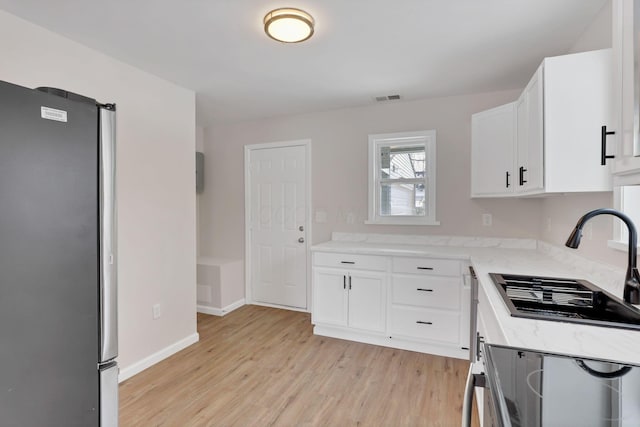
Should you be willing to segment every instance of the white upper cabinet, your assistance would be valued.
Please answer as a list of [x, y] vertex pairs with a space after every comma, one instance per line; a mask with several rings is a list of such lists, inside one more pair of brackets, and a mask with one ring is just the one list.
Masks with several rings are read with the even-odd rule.
[[[601, 164], [602, 152], [602, 126], [612, 127], [612, 53], [610, 48], [596, 51], [546, 58], [527, 85], [516, 102], [476, 114], [472, 118], [472, 197], [489, 197], [572, 192], [611, 191], [611, 166]], [[513, 149], [504, 149], [515, 117], [515, 135], [511, 142]], [[509, 162], [502, 157], [502, 153], [512, 153], [512, 168], [505, 170]], [[502, 130], [500, 137], [483, 130], [490, 126]], [[494, 150], [499, 145], [502, 149], [500, 156], [493, 156], [486, 150]], [[499, 188], [495, 176], [498, 172], [502, 173], [503, 188]], [[508, 173], [510, 187], [505, 186]], [[513, 107], [513, 117], [507, 113]], [[503, 115], [496, 115], [495, 111], [502, 111]], [[479, 177], [486, 172], [489, 177]]]
[[616, 121], [612, 130], [616, 133], [609, 137], [609, 148], [610, 154], [616, 154], [613, 162], [614, 184], [619, 185], [625, 185], [640, 184], [640, 143], [637, 132], [639, 131], [637, 111], [640, 92], [638, 76], [634, 82], [634, 73], [637, 77], [640, 70], [634, 70], [635, 64], [640, 58], [634, 59], [634, 54], [637, 55], [638, 46], [634, 46], [634, 34], [638, 34], [639, 28], [634, 28], [634, 14], [640, 13], [640, 11], [634, 11], [634, 0], [613, 0], [612, 5], [613, 21], [612, 25], [613, 65], [613, 89], [614, 109]]
[[543, 112], [543, 66], [541, 65], [527, 85], [517, 102], [517, 132], [516, 151], [517, 155], [516, 170], [516, 192], [523, 193], [539, 192], [543, 189], [543, 131], [544, 127]]
[[472, 115], [472, 151], [471, 190], [473, 196], [498, 196], [512, 193], [516, 185], [516, 178], [513, 174], [515, 154], [516, 126], [516, 102], [508, 104]]
[[606, 126], [609, 130], [613, 126], [612, 49], [599, 50], [544, 59], [544, 129], [545, 191], [553, 193], [564, 192], [599, 191], [608, 191], [612, 190], [610, 162], [602, 166], [602, 156], [607, 154], [602, 145], [602, 127]]

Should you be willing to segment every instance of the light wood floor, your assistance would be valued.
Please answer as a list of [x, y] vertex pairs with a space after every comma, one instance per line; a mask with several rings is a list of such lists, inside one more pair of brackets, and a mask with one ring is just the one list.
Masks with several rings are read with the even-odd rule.
[[449, 427], [459, 426], [463, 394], [468, 362], [459, 360], [317, 336], [313, 335], [309, 314], [256, 306], [245, 306], [223, 317], [198, 314], [199, 342], [128, 380], [120, 385], [120, 426], [129, 426], [440, 426]]

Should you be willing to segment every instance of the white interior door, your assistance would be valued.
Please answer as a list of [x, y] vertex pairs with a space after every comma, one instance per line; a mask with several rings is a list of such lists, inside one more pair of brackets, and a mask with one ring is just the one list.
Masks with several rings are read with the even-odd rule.
[[254, 302], [299, 308], [303, 309], [307, 308], [307, 215], [309, 201], [307, 191], [307, 145], [302, 145], [252, 149], [249, 156], [250, 222], [250, 250], [251, 298]]

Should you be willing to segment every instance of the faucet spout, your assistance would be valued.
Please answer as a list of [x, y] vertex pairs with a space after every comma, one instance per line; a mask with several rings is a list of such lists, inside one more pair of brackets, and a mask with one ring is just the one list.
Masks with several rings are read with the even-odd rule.
[[566, 242], [567, 247], [575, 249], [579, 246], [582, 230], [586, 222], [592, 218], [599, 215], [606, 214], [615, 216], [622, 220], [627, 227], [629, 239], [628, 244], [628, 264], [625, 278], [625, 282], [623, 296], [624, 301], [631, 304], [640, 304], [640, 274], [637, 268], [637, 231], [631, 219], [625, 214], [616, 210], [603, 208], [591, 211], [582, 216], [578, 221], [574, 229]]

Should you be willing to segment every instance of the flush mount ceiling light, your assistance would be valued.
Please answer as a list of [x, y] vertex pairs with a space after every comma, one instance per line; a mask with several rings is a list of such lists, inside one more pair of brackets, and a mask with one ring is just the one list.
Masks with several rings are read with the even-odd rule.
[[302, 10], [294, 8], [279, 8], [271, 11], [264, 16], [264, 29], [266, 34], [273, 39], [285, 43], [296, 43], [304, 41], [310, 38], [314, 32], [314, 20], [312, 16], [306, 12]]

